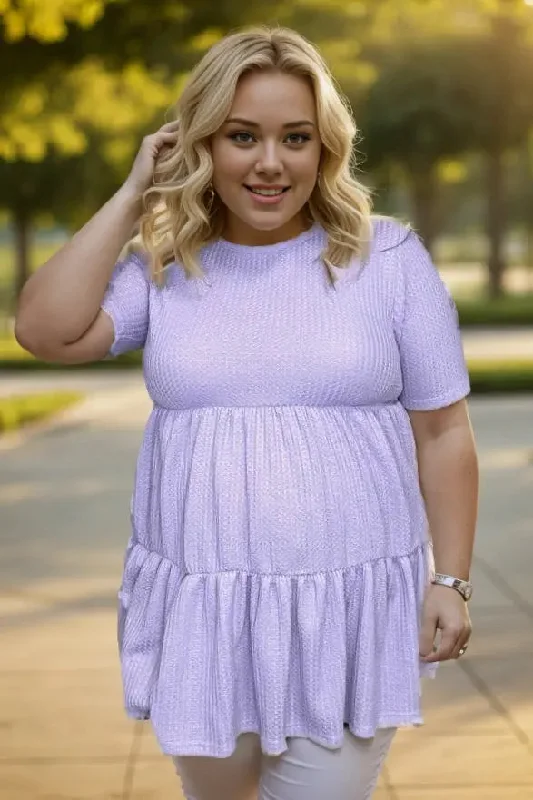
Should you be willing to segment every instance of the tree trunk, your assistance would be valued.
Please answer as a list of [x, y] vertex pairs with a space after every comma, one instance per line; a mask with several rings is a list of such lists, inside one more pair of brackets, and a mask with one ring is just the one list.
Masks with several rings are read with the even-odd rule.
[[503, 280], [505, 271], [504, 244], [506, 225], [505, 183], [503, 159], [501, 151], [496, 150], [487, 154], [487, 235], [489, 243], [488, 272], [489, 284], [489, 294], [491, 298], [502, 297], [504, 290]]
[[15, 265], [14, 290], [15, 300], [17, 300], [30, 274], [30, 216], [22, 209], [16, 209], [13, 213], [13, 220], [15, 243]]
[[531, 221], [527, 227], [526, 232], [527, 239], [526, 244], [526, 266], [528, 278], [528, 281], [526, 289], [527, 292], [533, 293], [533, 221]]
[[415, 226], [428, 251], [432, 255], [439, 228], [438, 190], [439, 184], [436, 166], [430, 166], [425, 169], [411, 170], [410, 179]]

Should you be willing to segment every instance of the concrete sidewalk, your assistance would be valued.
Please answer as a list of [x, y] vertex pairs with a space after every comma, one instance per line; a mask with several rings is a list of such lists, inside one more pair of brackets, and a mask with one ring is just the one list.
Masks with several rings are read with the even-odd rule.
[[497, 329], [491, 328], [463, 329], [462, 337], [465, 354], [468, 359], [533, 359], [533, 327], [529, 328]]
[[[148, 723], [134, 723], [124, 718], [115, 640], [115, 599], [128, 532], [128, 509], [136, 455], [149, 405], [140, 385], [114, 389], [113, 404], [95, 394], [91, 412], [71, 425], [37, 434], [0, 457], [0, 588], [0, 800], [177, 800], [182, 797], [170, 762], [159, 753]], [[483, 481], [472, 612], [475, 634], [468, 655], [458, 662], [443, 665], [437, 681], [425, 683], [425, 728], [400, 732], [394, 744], [374, 800], [533, 800], [533, 500], [533, 398], [472, 400], [471, 411], [480, 451]]]

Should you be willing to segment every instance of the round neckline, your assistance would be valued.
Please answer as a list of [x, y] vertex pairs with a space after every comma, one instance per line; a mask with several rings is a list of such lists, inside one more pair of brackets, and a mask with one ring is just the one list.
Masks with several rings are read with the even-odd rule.
[[248, 245], [231, 242], [221, 237], [213, 243], [225, 251], [236, 254], [257, 255], [275, 255], [283, 250], [303, 243], [315, 237], [321, 229], [320, 225], [316, 221], [310, 227], [296, 236], [273, 244], [257, 245]]

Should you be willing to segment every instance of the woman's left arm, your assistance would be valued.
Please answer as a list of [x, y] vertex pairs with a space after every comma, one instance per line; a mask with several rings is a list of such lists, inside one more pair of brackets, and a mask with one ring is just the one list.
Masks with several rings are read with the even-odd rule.
[[[462, 400], [446, 407], [428, 411], [409, 411], [417, 451], [420, 487], [424, 499], [433, 545], [436, 571], [464, 580], [469, 580], [478, 509], [478, 464], [475, 444], [466, 401]], [[460, 649], [467, 643], [471, 633], [471, 625], [466, 603], [458, 592], [448, 587], [432, 584], [428, 589], [424, 605], [419, 655], [427, 662], [439, 661], [458, 657]], [[442, 632], [438, 649], [433, 649], [438, 628]]]

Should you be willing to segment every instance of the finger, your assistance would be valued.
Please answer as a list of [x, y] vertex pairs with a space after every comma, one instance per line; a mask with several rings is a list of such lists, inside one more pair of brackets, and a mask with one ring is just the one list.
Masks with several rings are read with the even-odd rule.
[[468, 642], [459, 641], [453, 651], [450, 657], [450, 660], [456, 660], [463, 656], [466, 651], [468, 646]]
[[172, 158], [175, 152], [176, 144], [175, 139], [170, 141], [165, 141], [158, 145], [156, 157], [160, 159]]
[[426, 615], [423, 620], [419, 640], [419, 653], [422, 658], [428, 658], [434, 651], [434, 645], [437, 632], [437, 619], [429, 615]]
[[149, 138], [156, 142], [176, 141], [178, 137], [178, 131], [160, 131], [150, 137]]
[[463, 629], [451, 628], [449, 627], [442, 630], [440, 642], [436, 652], [429, 657], [428, 661], [435, 662], [449, 660], [452, 656], [452, 654], [456, 648], [459, 639]]
[[148, 144], [153, 155], [157, 155], [166, 147], [172, 148], [177, 142], [177, 134], [175, 133], [165, 132], [167, 133], [159, 133], [154, 135], [148, 139]]
[[450, 658], [455, 659], [459, 658], [462, 654], [460, 651], [468, 646], [471, 635], [471, 629], [467, 627], [459, 638], [453, 651]]
[[173, 120], [162, 125], [160, 129], [158, 129], [162, 132], [167, 131], [176, 131], [180, 124], [180, 120]]
[[162, 133], [158, 134], [158, 138], [157, 139], [159, 146], [166, 144], [175, 144], [178, 138], [177, 132], [172, 133], [168, 132], [166, 133]]

